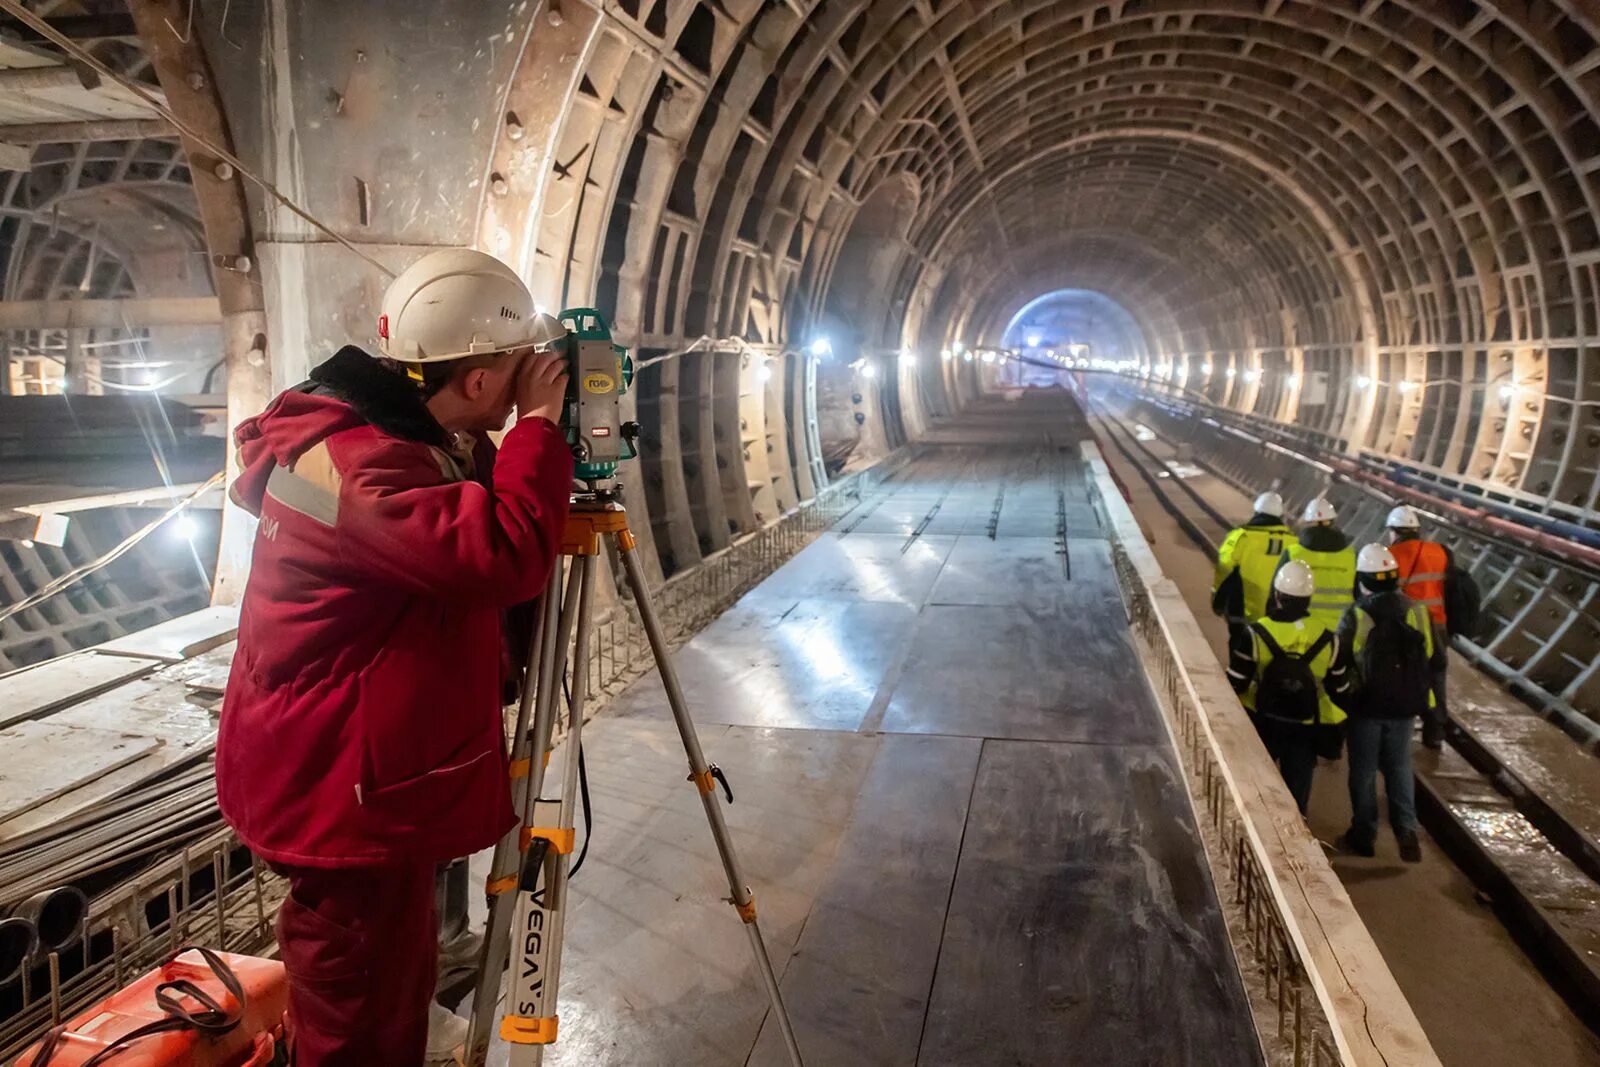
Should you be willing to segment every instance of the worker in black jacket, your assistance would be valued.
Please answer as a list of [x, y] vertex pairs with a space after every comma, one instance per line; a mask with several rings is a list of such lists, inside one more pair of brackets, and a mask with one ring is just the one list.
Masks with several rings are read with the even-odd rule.
[[1345, 851], [1368, 857], [1374, 856], [1378, 822], [1376, 780], [1379, 770], [1383, 774], [1389, 817], [1403, 861], [1420, 861], [1411, 752], [1414, 719], [1426, 713], [1433, 700], [1432, 678], [1445, 662], [1444, 645], [1436, 642], [1427, 608], [1401, 590], [1399, 565], [1387, 547], [1369, 543], [1357, 554], [1357, 600], [1341, 619], [1338, 634], [1342, 670], [1329, 671], [1328, 695], [1350, 714], [1347, 729], [1352, 823], [1337, 844]]

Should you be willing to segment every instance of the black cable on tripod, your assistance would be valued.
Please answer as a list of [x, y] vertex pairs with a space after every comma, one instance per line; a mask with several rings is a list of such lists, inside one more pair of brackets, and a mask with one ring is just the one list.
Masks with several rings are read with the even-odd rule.
[[[584, 749], [580, 741], [578, 753], [579, 788], [585, 829], [584, 839], [575, 861], [568, 873], [569, 880], [576, 875], [583, 864], [587, 854], [592, 833], [592, 812], [591, 801]], [[570, 714], [572, 706], [571, 690], [567, 678], [563, 676], [562, 683], [565, 700]]]

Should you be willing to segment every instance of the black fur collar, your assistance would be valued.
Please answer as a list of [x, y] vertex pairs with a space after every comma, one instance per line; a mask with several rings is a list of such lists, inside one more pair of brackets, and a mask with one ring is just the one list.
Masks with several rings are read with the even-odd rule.
[[309, 383], [301, 387], [303, 391], [333, 397], [347, 403], [367, 422], [388, 434], [448, 449], [449, 437], [429, 411], [421, 395], [411, 381], [359, 348], [346, 345], [329, 359], [312, 370]]

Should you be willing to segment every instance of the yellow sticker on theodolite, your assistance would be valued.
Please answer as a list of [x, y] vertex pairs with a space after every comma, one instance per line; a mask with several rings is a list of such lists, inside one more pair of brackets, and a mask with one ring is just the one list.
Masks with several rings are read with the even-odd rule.
[[611, 393], [615, 388], [615, 380], [610, 376], [602, 372], [591, 372], [584, 377], [583, 384], [585, 391], [598, 394]]

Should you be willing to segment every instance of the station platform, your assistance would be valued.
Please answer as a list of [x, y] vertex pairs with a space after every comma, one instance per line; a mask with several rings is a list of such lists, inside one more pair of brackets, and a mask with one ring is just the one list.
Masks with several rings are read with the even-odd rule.
[[[1262, 1052], [1182, 774], [1129, 633], [1105, 532], [1089, 495], [1077, 442], [1084, 428], [1060, 399], [1030, 410], [971, 416], [937, 431], [906, 464], [674, 656], [709, 758], [726, 770], [736, 799], [727, 812], [808, 1064], [1262, 1063]], [[563, 961], [560, 1040], [545, 1056], [555, 1064], [779, 1064], [786, 1061], [726, 888], [656, 675], [638, 681], [584, 730], [595, 811], [591, 850], [574, 886]]]

